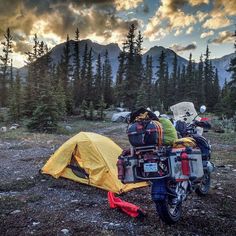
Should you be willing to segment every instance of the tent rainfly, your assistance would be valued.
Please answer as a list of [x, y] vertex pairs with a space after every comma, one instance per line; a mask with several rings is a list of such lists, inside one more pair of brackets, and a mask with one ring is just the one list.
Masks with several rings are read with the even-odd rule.
[[122, 149], [110, 139], [99, 134], [88, 132], [81, 132], [64, 143], [50, 158], [42, 169], [42, 173], [49, 174], [56, 178], [62, 177], [70, 179], [81, 183], [86, 184], [119, 194], [119, 193], [126, 192], [135, 188], [147, 186], [147, 182], [142, 182], [134, 184], [122, 184], [117, 176], [117, 167], [116, 165], [118, 156], [122, 153]]

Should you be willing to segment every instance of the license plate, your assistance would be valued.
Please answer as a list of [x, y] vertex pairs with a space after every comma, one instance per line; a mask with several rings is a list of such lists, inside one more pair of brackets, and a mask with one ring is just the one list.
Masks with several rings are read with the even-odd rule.
[[144, 163], [144, 172], [157, 172], [158, 171], [157, 164], [158, 163]]

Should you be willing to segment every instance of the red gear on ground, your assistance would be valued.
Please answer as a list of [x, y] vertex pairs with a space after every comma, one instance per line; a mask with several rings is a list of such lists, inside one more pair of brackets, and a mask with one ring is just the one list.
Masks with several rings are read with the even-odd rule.
[[108, 192], [108, 200], [110, 208], [116, 208], [120, 209], [124, 212], [130, 216], [135, 218], [136, 217], [141, 217], [146, 215], [146, 213], [137, 206], [131, 203], [124, 201], [117, 197], [115, 197], [114, 193], [110, 192]]

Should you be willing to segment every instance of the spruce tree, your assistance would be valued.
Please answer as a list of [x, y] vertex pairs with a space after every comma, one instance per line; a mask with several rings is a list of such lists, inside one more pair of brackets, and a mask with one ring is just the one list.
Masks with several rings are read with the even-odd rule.
[[88, 47], [86, 42], [83, 55], [81, 70], [81, 76], [80, 91], [80, 95], [81, 103], [86, 97], [86, 76], [88, 64]]
[[179, 82], [177, 86], [178, 88], [178, 101], [181, 102], [185, 100], [186, 96], [186, 86], [185, 88], [186, 80], [186, 68], [183, 64], [180, 76], [180, 79], [177, 81]]
[[59, 77], [58, 82], [54, 88], [55, 88], [54, 94], [57, 106], [58, 109], [57, 109], [59, 117], [61, 117], [61, 118], [65, 116], [67, 111], [66, 106], [66, 98], [65, 91], [64, 91], [61, 79]]
[[155, 104], [155, 102], [153, 98], [153, 93], [154, 95], [155, 91], [153, 91], [153, 78], [152, 61], [152, 56], [147, 55], [146, 60], [145, 71], [144, 84], [144, 88], [146, 95], [146, 97], [144, 98], [146, 101], [146, 106], [149, 107], [153, 107]]
[[112, 70], [108, 54], [108, 53], [107, 49], [105, 53], [104, 68], [104, 101], [109, 107], [112, 103], [113, 105], [113, 97], [112, 80]]
[[80, 95], [81, 86], [80, 69], [81, 71], [80, 55], [79, 37], [79, 32], [78, 27], [75, 32], [74, 50], [74, 54], [73, 55], [74, 59], [73, 62], [74, 70], [73, 79], [74, 83], [73, 88], [74, 94], [73, 99], [74, 97], [74, 106], [78, 108], [81, 103], [81, 93]]
[[209, 57], [210, 57], [210, 53], [208, 45], [205, 53], [204, 68], [204, 90], [205, 100], [204, 98], [207, 107], [211, 110], [211, 101], [209, 97], [210, 97], [212, 85], [212, 70]]
[[101, 56], [102, 55], [98, 54], [96, 65], [95, 83], [94, 88], [94, 93], [93, 98], [95, 106], [96, 105], [98, 105], [98, 101], [99, 103], [103, 95], [102, 90], [102, 71]]
[[87, 102], [85, 99], [82, 101], [81, 108], [84, 120], [85, 119], [87, 118], [87, 111], [88, 109]]
[[185, 95], [187, 100], [193, 102], [193, 92], [192, 88], [193, 90], [194, 78], [194, 72], [193, 67], [192, 54], [190, 53], [188, 64], [186, 70], [186, 80], [184, 85], [185, 87]]
[[164, 110], [166, 107], [167, 101], [166, 103], [167, 96], [168, 82], [168, 78], [166, 75], [167, 67], [166, 62], [165, 60], [166, 56], [164, 52], [163, 50], [159, 58], [159, 62], [158, 69], [156, 73], [157, 77], [156, 84], [156, 94], [155, 92], [157, 103], [159, 99], [160, 101], [164, 106]]
[[156, 104], [154, 104], [153, 93], [154, 92], [153, 89], [153, 65], [152, 56], [150, 56], [148, 62], [148, 69], [147, 86], [147, 97], [148, 107], [152, 107]]
[[143, 38], [141, 34], [141, 31], [139, 31], [136, 39], [135, 56], [135, 66], [136, 70], [135, 71], [135, 75], [137, 83], [141, 84], [143, 81], [144, 74], [144, 70], [142, 62], [142, 53], [143, 47], [142, 49]]
[[93, 68], [93, 61], [92, 48], [90, 48], [88, 56], [87, 67], [87, 69], [85, 77], [85, 85], [86, 85], [85, 89], [85, 93], [87, 101], [92, 101], [93, 99], [93, 93], [94, 95], [93, 91], [94, 87], [93, 88], [94, 83]]
[[70, 60], [71, 56], [70, 51], [70, 44], [69, 37], [67, 34], [67, 40], [63, 49], [63, 53], [61, 57], [61, 60], [59, 64], [60, 68], [60, 78], [62, 82], [63, 87], [66, 97], [66, 103], [67, 113], [70, 114], [72, 113], [73, 107], [72, 101], [73, 95], [73, 91], [71, 81], [70, 79], [71, 75], [71, 67]]
[[8, 97], [7, 91], [8, 85], [7, 87], [8, 79], [8, 66], [10, 62], [10, 55], [13, 51], [12, 50], [12, 43], [13, 45], [12, 39], [13, 39], [9, 28], [7, 28], [6, 32], [4, 35], [4, 41], [0, 43], [3, 45], [3, 55], [0, 55], [0, 59], [2, 63], [1, 67], [0, 82], [0, 106], [4, 107], [5, 106], [7, 105]]
[[[231, 72], [231, 80], [228, 84], [229, 92], [229, 98], [228, 100], [230, 105], [230, 109], [228, 113], [230, 117], [234, 116], [235, 115], [236, 107], [236, 56], [235, 56], [231, 59], [228, 71]], [[233, 36], [235, 37], [235, 44], [234, 42], [235, 53], [236, 55], [236, 29], [235, 32]]]
[[136, 75], [136, 71], [135, 62], [136, 56], [135, 58], [136, 49], [135, 32], [136, 28], [135, 28], [134, 24], [132, 24], [129, 29], [128, 35], [127, 36], [127, 40], [124, 45], [125, 46], [126, 54], [125, 74], [124, 89], [124, 98], [123, 98], [125, 106], [129, 108], [131, 110], [135, 109], [135, 106], [139, 85]]
[[10, 120], [16, 122], [18, 122], [22, 116], [22, 90], [20, 77], [19, 72], [18, 70], [16, 76], [15, 81], [14, 79], [12, 83], [11, 92], [8, 94], [10, 95], [9, 106], [9, 112]]
[[173, 70], [170, 77], [169, 94], [169, 104], [171, 105], [175, 104], [177, 96], [177, 69], [178, 65], [177, 56], [178, 55], [174, 54], [173, 63], [172, 61], [173, 69]]
[[[51, 58], [50, 53], [48, 53], [39, 58], [40, 64], [44, 69], [44, 73], [42, 75], [41, 80], [39, 84], [39, 91], [38, 100], [35, 108], [29, 122], [27, 126], [30, 130], [34, 131], [45, 132], [54, 132], [57, 128], [58, 127], [59, 115], [58, 108], [54, 91], [51, 87], [52, 83], [51, 75]], [[40, 69], [42, 68], [37, 68]]]
[[106, 105], [105, 101], [104, 103], [104, 98], [102, 95], [98, 105], [98, 117], [100, 120], [104, 120], [105, 114], [104, 109], [105, 111]]
[[29, 117], [31, 117], [33, 112], [36, 107], [38, 100], [39, 91], [37, 91], [38, 86], [39, 88], [38, 81], [39, 74], [38, 71], [38, 66], [36, 62], [38, 58], [38, 51], [39, 43], [38, 39], [37, 34], [35, 34], [33, 39], [34, 43], [32, 51], [26, 52], [27, 57], [27, 61], [26, 61], [28, 68], [28, 70], [26, 78], [26, 85], [24, 90], [23, 103], [23, 112], [24, 116]]
[[213, 83], [213, 100], [215, 105], [214, 106], [214, 110], [216, 110], [219, 102], [220, 96], [220, 90], [221, 92], [220, 88], [218, 75], [218, 71], [216, 67], [215, 71], [215, 75]]
[[197, 75], [196, 81], [197, 83], [197, 88], [196, 86], [197, 92], [197, 98], [198, 100], [197, 105], [200, 106], [205, 103], [205, 101], [204, 96], [205, 98], [204, 89], [204, 67], [203, 58], [201, 54], [200, 59], [200, 60], [198, 64]]
[[126, 56], [125, 55], [125, 49], [123, 46], [123, 50], [120, 53], [118, 57], [119, 64], [116, 78], [115, 93], [115, 104], [119, 106], [124, 103], [124, 99], [123, 99], [125, 95], [124, 94], [124, 86], [125, 68], [125, 60]]
[[90, 101], [89, 104], [89, 119], [92, 120], [94, 119], [94, 106], [92, 101]]

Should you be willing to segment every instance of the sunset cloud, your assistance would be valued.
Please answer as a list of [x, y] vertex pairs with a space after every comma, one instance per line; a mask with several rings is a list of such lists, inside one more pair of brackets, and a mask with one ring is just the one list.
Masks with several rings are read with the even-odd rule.
[[193, 6], [195, 6], [203, 4], [208, 4], [209, 2], [209, 0], [189, 0], [189, 3]]
[[235, 0], [215, 0], [213, 3], [213, 8], [209, 15], [210, 17], [210, 19], [206, 20], [204, 24], [203, 25], [202, 24], [203, 28], [214, 29], [218, 29], [226, 27], [234, 23], [229, 19], [229, 15], [230, 16], [236, 15], [236, 7]]
[[145, 30], [144, 35], [147, 37], [151, 37], [153, 38], [158, 35], [157, 31], [159, 31], [161, 27], [160, 27], [162, 22], [167, 22], [165, 27], [167, 31], [171, 32], [169, 31], [175, 30], [175, 35], [179, 35], [179, 32], [184, 28], [192, 25], [196, 23], [196, 20], [194, 16], [190, 14], [187, 14], [183, 11], [181, 9], [186, 3], [186, 1], [170, 0], [162, 0], [161, 5], [157, 10], [155, 14], [149, 21]]
[[219, 33], [217, 38], [213, 39], [214, 40], [209, 40], [209, 43], [219, 44], [226, 43], [233, 43], [234, 41], [233, 33], [228, 31], [223, 31]]
[[183, 46], [178, 44], [174, 44], [169, 48], [175, 51], [176, 52], [180, 52], [192, 50], [195, 50], [197, 47], [195, 42], [194, 42], [190, 44], [189, 44], [185, 46]]
[[221, 13], [217, 15], [215, 13], [214, 17], [213, 17], [209, 19], [203, 24], [203, 28], [213, 29], [217, 29], [225, 27], [230, 25], [231, 24], [232, 24], [231, 20], [230, 20], [226, 17], [221, 15]]
[[209, 15], [208, 13], [200, 11], [197, 11], [197, 12], [196, 16], [199, 22], [203, 22]]
[[194, 30], [193, 26], [189, 27], [186, 31], [186, 34], [191, 34]]
[[125, 10], [134, 9], [135, 8], [143, 2], [143, 0], [128, 0], [130, 1], [124, 0], [115, 0], [115, 4], [116, 8], [119, 12], [121, 10]]
[[[25, 36], [28, 36], [37, 33], [39, 37], [46, 39], [47, 43], [51, 47], [66, 40], [66, 34], [70, 34], [71, 38], [73, 38], [76, 27], [79, 27], [81, 38], [85, 38], [92, 37], [89, 39], [107, 43], [115, 41], [119, 43], [125, 36], [129, 27], [132, 23], [138, 26], [142, 24], [142, 20], [138, 19], [125, 19], [117, 16], [116, 11], [122, 9], [133, 8], [139, 5], [143, 1], [130, 1], [126, 5], [126, 1], [120, 1], [106, 0], [101, 0], [97, 1], [93, 0], [81, 1], [69, 1], [69, 4], [62, 0], [46, 1], [28, 1], [24, 0], [12, 1], [10, 5], [6, 0], [6, 5], [2, 6], [4, 1], [0, 0], [0, 26], [1, 38], [7, 27], [11, 28], [12, 32], [18, 31]], [[20, 45], [15, 47], [17, 51], [24, 48], [22, 43]], [[15, 32], [16, 39], [13, 39], [17, 42], [19, 38]], [[7, 7], [7, 12], [2, 10]], [[26, 46], [29, 41], [24, 44]]]
[[205, 32], [203, 32], [200, 36], [200, 38], [204, 38], [214, 35], [214, 31], [212, 30], [211, 31]]

